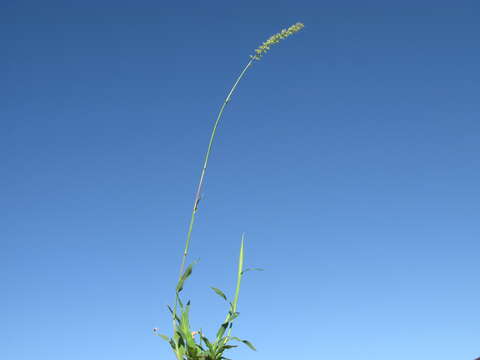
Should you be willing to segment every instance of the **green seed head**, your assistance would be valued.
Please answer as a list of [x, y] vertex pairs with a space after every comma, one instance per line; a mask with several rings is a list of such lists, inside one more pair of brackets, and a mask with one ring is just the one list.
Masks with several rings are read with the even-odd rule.
[[272, 36], [268, 39], [260, 46], [255, 50], [255, 55], [251, 55], [251, 59], [252, 58], [256, 60], [260, 60], [263, 55], [269, 50], [271, 46], [277, 43], [291, 35], [299, 31], [304, 27], [304, 23], [297, 23], [287, 28], [289, 29], [284, 29], [280, 32]]

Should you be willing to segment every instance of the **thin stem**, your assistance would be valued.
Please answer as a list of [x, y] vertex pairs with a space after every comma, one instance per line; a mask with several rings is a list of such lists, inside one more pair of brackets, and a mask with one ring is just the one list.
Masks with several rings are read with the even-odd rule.
[[[185, 247], [182, 258], [180, 269], [179, 280], [183, 274], [190, 243], [196, 213], [198, 210], [198, 206], [201, 199], [201, 195], [209, 159], [212, 149], [213, 142], [216, 134], [217, 128], [226, 106], [229, 102], [240, 81], [243, 77], [250, 66], [252, 65], [255, 58], [251, 58], [238, 77], [224, 101], [220, 109], [213, 127], [203, 165], [197, 190], [195, 195], [194, 202], [189, 225], [187, 235]], [[176, 329], [175, 316], [178, 302], [176, 297], [173, 316], [174, 330]]]

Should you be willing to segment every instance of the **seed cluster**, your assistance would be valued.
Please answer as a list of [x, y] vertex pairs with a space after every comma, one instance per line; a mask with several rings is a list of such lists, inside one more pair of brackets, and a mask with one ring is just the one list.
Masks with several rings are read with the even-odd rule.
[[280, 32], [272, 36], [267, 40], [260, 46], [255, 50], [255, 55], [251, 55], [251, 59], [252, 58], [256, 60], [260, 60], [263, 55], [269, 50], [271, 46], [277, 43], [291, 35], [301, 30], [304, 26], [304, 24], [299, 22], [291, 26], [287, 29], [284, 29]]

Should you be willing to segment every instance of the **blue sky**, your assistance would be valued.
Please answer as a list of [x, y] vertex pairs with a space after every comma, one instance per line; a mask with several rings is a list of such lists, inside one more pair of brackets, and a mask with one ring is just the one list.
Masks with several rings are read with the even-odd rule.
[[216, 140], [192, 242], [190, 259], [201, 259], [184, 291], [192, 301], [193, 326], [212, 334], [227, 308], [208, 286], [216, 286], [233, 295], [240, 235], [246, 231], [246, 265], [265, 268], [265, 272], [249, 273], [243, 283], [235, 334], [253, 341], [259, 352], [241, 348], [231, 352], [232, 359], [425, 360], [472, 359], [480, 354], [479, 217], [480, 205], [479, 120], [479, 1], [214, 1], [177, 3], [157, 1], [18, 1], [3, 4], [0, 15], [1, 67], [0, 196], [1, 294], [0, 358], [8, 360], [174, 359], [166, 343], [151, 334], [153, 326], [168, 334], [171, 324], [165, 304], [171, 303], [195, 189], [214, 117], [230, 86], [255, 47], [278, 30], [302, 20], [306, 29], [273, 49], [250, 69], [227, 109]]

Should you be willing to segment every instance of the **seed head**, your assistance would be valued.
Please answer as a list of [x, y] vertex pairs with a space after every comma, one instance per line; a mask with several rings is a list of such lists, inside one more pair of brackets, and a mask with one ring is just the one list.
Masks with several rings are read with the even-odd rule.
[[272, 36], [268, 39], [261, 45], [255, 50], [255, 55], [251, 55], [251, 59], [252, 58], [256, 60], [260, 60], [263, 55], [269, 50], [271, 46], [277, 43], [291, 35], [301, 30], [304, 26], [304, 24], [299, 22], [291, 26], [287, 29], [282, 29], [282, 31]]

